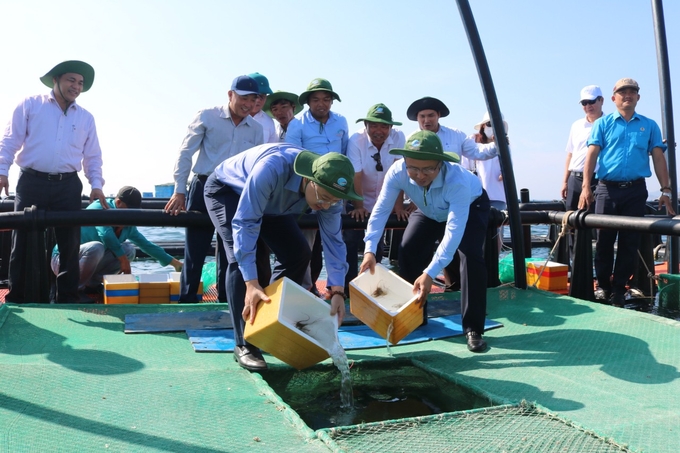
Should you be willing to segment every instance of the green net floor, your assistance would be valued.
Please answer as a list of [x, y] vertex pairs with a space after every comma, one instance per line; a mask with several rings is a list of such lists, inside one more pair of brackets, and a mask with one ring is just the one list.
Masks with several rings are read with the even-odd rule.
[[[486, 396], [498, 406], [486, 409], [312, 431], [270, 388], [260, 375], [240, 369], [229, 354], [195, 353], [184, 333], [124, 335], [124, 314], [165, 311], [226, 309], [224, 305], [170, 306], [108, 306], [0, 305], [0, 452], [331, 452], [438, 452], [677, 452], [680, 440], [680, 323], [646, 314], [589, 303], [535, 290], [522, 291], [504, 288], [489, 291], [489, 317], [505, 325], [486, 334], [490, 349], [481, 355], [468, 352], [461, 337], [390, 348], [395, 358], [408, 361]], [[353, 361], [392, 360], [384, 347], [347, 353]], [[272, 357], [266, 357], [273, 371], [289, 368]]]

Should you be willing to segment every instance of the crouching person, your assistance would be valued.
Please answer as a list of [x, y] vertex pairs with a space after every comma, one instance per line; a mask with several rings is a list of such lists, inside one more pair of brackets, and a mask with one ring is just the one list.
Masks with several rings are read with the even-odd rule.
[[[163, 266], [171, 265], [177, 272], [181, 271], [182, 263], [167, 253], [159, 246], [151, 242], [134, 226], [83, 226], [81, 230], [81, 243], [79, 251], [79, 266], [80, 270], [79, 289], [81, 293], [81, 302], [92, 302], [84, 298], [82, 293], [101, 293], [103, 275], [123, 273], [130, 274], [132, 269], [130, 263], [135, 257], [135, 245], [155, 259]], [[135, 187], [125, 186], [118, 193], [115, 199], [106, 199], [110, 209], [138, 209], [141, 205], [141, 194]], [[54, 248], [51, 263], [52, 270], [58, 276], [60, 259], [58, 247]], [[96, 200], [85, 209], [91, 210], [104, 209], [100, 201]]]
[[353, 189], [354, 169], [348, 158], [338, 153], [332, 152], [322, 156], [293, 145], [283, 143], [257, 146], [226, 160], [216, 168], [206, 181], [204, 193], [206, 207], [227, 253], [228, 263], [219, 263], [226, 266], [226, 291], [233, 323], [235, 340], [234, 357], [241, 367], [253, 371], [265, 370], [267, 366], [259, 349], [244, 340], [243, 333], [246, 321], [254, 323], [258, 301], [269, 301], [263, 290], [271, 281], [259, 281], [256, 263], [257, 239], [261, 238], [277, 258], [271, 280], [287, 277], [300, 285], [303, 281], [311, 256], [310, 246], [296, 220], [310, 208], [317, 216], [324, 252], [329, 285], [331, 289], [331, 315], [338, 315], [340, 323], [344, 314], [344, 280], [347, 269], [345, 244], [342, 239], [341, 217], [343, 199], [363, 200]]

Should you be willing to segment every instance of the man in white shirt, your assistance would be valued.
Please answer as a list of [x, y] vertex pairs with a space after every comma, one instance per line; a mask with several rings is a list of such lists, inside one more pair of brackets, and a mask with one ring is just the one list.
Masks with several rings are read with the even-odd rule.
[[[16, 108], [0, 140], [0, 189], [7, 194], [9, 189], [8, 172], [16, 153], [16, 163], [22, 169], [16, 185], [15, 211], [22, 211], [27, 207], [34, 205], [43, 210], [64, 211], [81, 210], [82, 183], [76, 174], [82, 169], [91, 186], [90, 201], [97, 199], [104, 203], [102, 168], [102, 158], [93, 115], [74, 102], [81, 93], [89, 90], [94, 81], [94, 69], [85, 62], [72, 60], [60, 63], [40, 78], [41, 82], [53, 90], [48, 94], [28, 97]], [[56, 303], [71, 303], [81, 301], [78, 294], [80, 226], [55, 228], [56, 241], [63, 254], [57, 278]], [[26, 268], [27, 232], [15, 230], [12, 236], [13, 241], [9, 267], [9, 292], [5, 298], [6, 302], [23, 303], [39, 302], [25, 299], [25, 276], [29, 272]]]
[[461, 157], [465, 157], [471, 160], [486, 160], [497, 156], [498, 152], [495, 146], [479, 146], [463, 132], [460, 130], [443, 126], [439, 123], [439, 119], [449, 115], [449, 110], [443, 102], [438, 99], [431, 97], [424, 97], [413, 102], [407, 110], [407, 116], [410, 120], [418, 122], [420, 130], [428, 130], [436, 133], [442, 142], [445, 151], [455, 153]]
[[[165, 211], [176, 216], [180, 211], [191, 210], [207, 213], [203, 195], [205, 182], [216, 166], [228, 158], [264, 142], [262, 126], [249, 115], [259, 93], [258, 83], [251, 77], [243, 75], [234, 79], [228, 93], [229, 101], [227, 105], [200, 110], [190, 125], [179, 151], [179, 156], [174, 170], [175, 192], [165, 206]], [[214, 227], [186, 227], [184, 264], [181, 275], [179, 302], [192, 303], [199, 301], [197, 293], [201, 277], [203, 265], [211, 244], [214, 233]], [[218, 297], [220, 301], [226, 301], [226, 292], [224, 285], [226, 273], [218, 276]], [[218, 251], [218, 261], [227, 259], [221, 240], [217, 241]], [[194, 175], [187, 190], [187, 184], [192, 168], [192, 157], [197, 151], [198, 155], [193, 168]]]
[[288, 126], [292, 121], [296, 121], [295, 116], [304, 109], [299, 103], [299, 97], [293, 93], [278, 90], [267, 97], [267, 99], [262, 110], [272, 118], [276, 119], [275, 128], [277, 137], [279, 142], [285, 142]]
[[[383, 184], [385, 173], [396, 160], [402, 156], [390, 154], [390, 150], [396, 148], [403, 148], [405, 141], [405, 137], [402, 131], [393, 128], [394, 124], [399, 126], [403, 123], [393, 121], [390, 109], [383, 104], [376, 104], [370, 108], [366, 116], [355, 121], [364, 123], [364, 128], [351, 136], [348, 143], [347, 156], [352, 163], [355, 171], [354, 182], [355, 191], [364, 198], [360, 201], [351, 201], [347, 203], [347, 213], [354, 219], [362, 222], [366, 220], [375, 204]], [[357, 277], [359, 244], [363, 241], [364, 230], [346, 230], [343, 234], [347, 248], [347, 262], [349, 266], [345, 281], [345, 291], [348, 292], [348, 286], [350, 281]], [[403, 195], [395, 204], [394, 211], [401, 220], [408, 220], [408, 213], [403, 207]], [[376, 257], [377, 262], [381, 261], [383, 255], [382, 242], [377, 246]]]
[[[454, 153], [463, 158], [468, 158], [461, 163], [467, 165], [471, 161], [477, 160], [481, 161], [491, 159], [499, 155], [494, 143], [490, 145], [478, 144], [460, 130], [444, 126], [439, 123], [440, 118], [448, 116], [450, 112], [446, 105], [439, 99], [431, 97], [424, 97], [413, 102], [407, 110], [407, 116], [410, 120], [418, 122], [421, 131], [426, 130], [436, 133], [440, 139], [445, 151]], [[445, 276], [447, 290], [458, 290], [460, 286], [460, 279], [458, 275], [449, 275], [447, 269]], [[458, 267], [458, 254], [454, 259], [454, 265], [450, 269], [457, 273]]]
[[254, 105], [250, 113], [252, 117], [262, 125], [264, 137], [264, 143], [275, 143], [279, 141], [274, 122], [273, 122], [272, 118], [263, 112], [263, 108], [269, 95], [273, 93], [269, 85], [268, 79], [263, 75], [257, 72], [247, 75], [257, 81], [259, 92]]
[[[565, 167], [565, 171], [561, 193], [562, 198], [565, 199], [565, 206], [567, 210], [576, 210], [578, 207], [583, 179], [583, 172], [587, 151], [587, 141], [590, 135], [593, 123], [603, 115], [602, 109], [604, 99], [600, 87], [596, 85], [590, 85], [583, 88], [580, 93], [580, 100], [585, 116], [575, 121], [571, 127], [566, 148], [567, 157]], [[593, 178], [591, 186], [593, 191], [597, 185], [597, 179]]]

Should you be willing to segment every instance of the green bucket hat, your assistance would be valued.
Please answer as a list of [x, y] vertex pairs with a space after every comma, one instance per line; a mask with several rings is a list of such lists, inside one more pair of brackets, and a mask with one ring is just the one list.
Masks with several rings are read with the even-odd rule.
[[443, 151], [443, 146], [441, 141], [437, 134], [431, 131], [423, 130], [414, 133], [407, 139], [405, 148], [401, 149], [396, 148], [389, 151], [390, 154], [403, 156], [419, 160], [433, 160], [446, 161], [460, 163], [460, 158], [456, 153]]
[[73, 73], [80, 74], [83, 78], [83, 87], [82, 92], [88, 91], [91, 87], [93, 83], [95, 74], [92, 66], [84, 62], [75, 60], [71, 60], [60, 63], [54, 67], [43, 76], [40, 79], [43, 84], [50, 88], [54, 87], [53, 79], [65, 73]]
[[392, 120], [392, 114], [391, 110], [381, 103], [379, 103], [371, 107], [368, 112], [366, 117], [358, 119], [356, 123], [363, 121], [365, 121], [399, 126], [403, 124]]
[[317, 183], [334, 196], [343, 199], [351, 199], [360, 201], [364, 199], [354, 191], [353, 183], [355, 172], [352, 164], [349, 159], [345, 156], [336, 152], [332, 152], [322, 155], [317, 154], [303, 149], [297, 156], [294, 163], [294, 169], [295, 173]]
[[279, 100], [285, 100], [289, 101], [293, 104], [294, 108], [294, 116], [301, 112], [303, 108], [299, 103], [298, 96], [293, 93], [278, 90], [272, 94], [268, 96], [262, 109], [266, 113], [273, 118], [271, 111], [271, 105]]
[[299, 103], [302, 105], [306, 104], [309, 96], [312, 92], [319, 91], [325, 91], [330, 92], [335, 100], [341, 102], [339, 95], [333, 91], [331, 83], [327, 80], [322, 78], [317, 78], [312, 80], [308, 86], [306, 91], [299, 95]]

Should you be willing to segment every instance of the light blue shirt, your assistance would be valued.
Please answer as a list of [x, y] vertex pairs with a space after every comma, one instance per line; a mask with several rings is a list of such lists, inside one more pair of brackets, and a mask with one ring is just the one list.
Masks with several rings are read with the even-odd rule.
[[365, 238], [365, 253], [375, 251], [390, 213], [401, 190], [410, 198], [423, 213], [427, 217], [438, 222], [446, 222], [446, 230], [430, 264], [423, 272], [434, 278], [451, 262], [463, 236], [468, 218], [470, 206], [482, 193], [482, 184], [476, 176], [457, 164], [444, 162], [438, 174], [432, 182], [429, 188], [420, 187], [407, 174], [405, 161], [401, 160], [394, 163], [387, 172], [383, 187], [370, 217]]
[[654, 148], [659, 148], [665, 151], [667, 147], [663, 142], [662, 136], [659, 128], [655, 121], [641, 115], [634, 113], [630, 121], [626, 121], [618, 111], [599, 118], [593, 125], [588, 145], [596, 145], [600, 147], [598, 158], [599, 167], [596, 173], [599, 180], [604, 181], [631, 181], [652, 176], [649, 162], [649, 156]]
[[285, 138], [286, 142], [293, 144], [302, 148], [322, 155], [331, 152], [337, 152], [346, 155], [347, 146], [349, 137], [347, 120], [343, 116], [333, 112], [329, 112], [329, 118], [325, 124], [317, 121], [307, 109], [299, 118], [299, 121], [292, 121], [289, 123]]
[[[300, 190], [302, 178], [293, 171], [295, 158], [303, 149], [288, 143], [260, 145], [230, 158], [217, 166], [214, 173], [220, 182], [230, 187], [241, 196], [232, 223], [235, 257], [245, 280], [257, 279], [257, 274], [255, 253], [263, 216], [300, 215], [309, 208], [304, 195]], [[346, 262], [346, 248], [342, 236], [342, 223], [341, 219], [342, 203], [325, 210], [316, 211], [321, 235], [329, 286], [343, 286], [348, 266]]]

